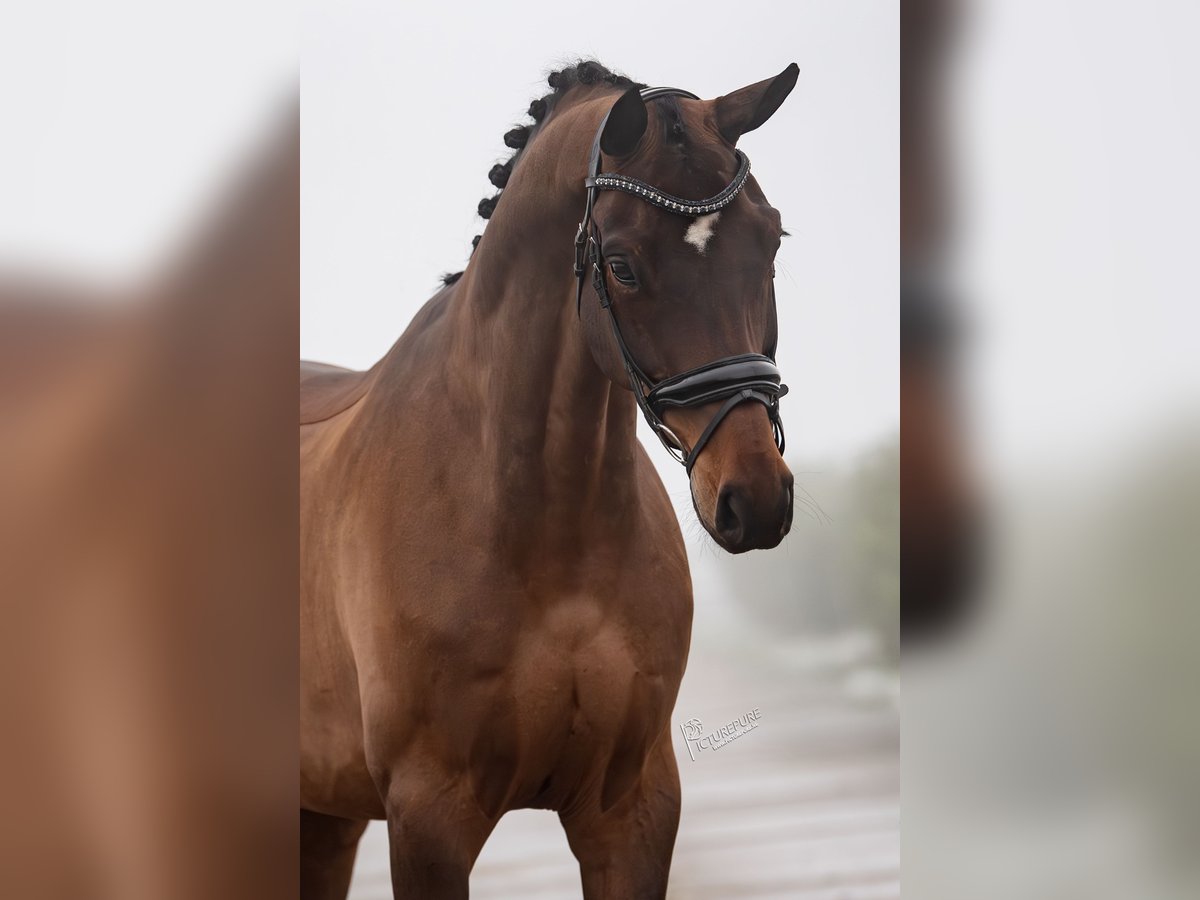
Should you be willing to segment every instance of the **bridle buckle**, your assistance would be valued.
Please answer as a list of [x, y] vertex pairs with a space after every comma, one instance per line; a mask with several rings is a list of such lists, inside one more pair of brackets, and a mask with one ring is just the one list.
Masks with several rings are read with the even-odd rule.
[[660, 419], [656, 422], [651, 422], [652, 428], [664, 447], [675, 460], [682, 464], [686, 462], [688, 456], [688, 452], [679, 436]]

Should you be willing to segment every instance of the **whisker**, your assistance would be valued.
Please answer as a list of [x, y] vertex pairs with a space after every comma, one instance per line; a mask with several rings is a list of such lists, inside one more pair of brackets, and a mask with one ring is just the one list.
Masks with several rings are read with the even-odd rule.
[[[795, 482], [794, 487], [794, 498], [799, 500], [817, 513], [820, 518], [817, 520], [827, 525], [832, 524], [834, 520], [824, 509], [808, 489], [801, 484]], [[796, 489], [803, 493], [803, 497], [799, 497], [795, 492]]]
[[789, 282], [795, 287], [799, 287], [799, 283], [791, 272], [790, 269], [784, 261], [776, 259], [776, 267], [784, 274]]

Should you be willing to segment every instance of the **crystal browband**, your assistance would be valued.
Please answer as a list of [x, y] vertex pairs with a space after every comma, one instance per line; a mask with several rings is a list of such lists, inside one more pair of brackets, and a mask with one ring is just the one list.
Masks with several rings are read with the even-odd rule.
[[605, 173], [589, 177], [585, 182], [586, 187], [601, 190], [618, 190], [635, 195], [658, 207], [680, 215], [693, 216], [715, 212], [730, 204], [742, 190], [749, 175], [750, 164], [747, 156], [739, 150], [735, 150], [739, 165], [736, 175], [727, 187], [713, 197], [701, 200], [688, 200], [667, 194], [635, 178], [622, 175]]

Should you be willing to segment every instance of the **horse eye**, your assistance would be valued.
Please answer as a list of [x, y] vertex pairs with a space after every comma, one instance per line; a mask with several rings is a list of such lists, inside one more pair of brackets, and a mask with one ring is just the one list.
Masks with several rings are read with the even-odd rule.
[[623, 284], [632, 286], [636, 284], [636, 280], [631, 268], [628, 264], [621, 260], [613, 260], [610, 264], [610, 269], [617, 280]]

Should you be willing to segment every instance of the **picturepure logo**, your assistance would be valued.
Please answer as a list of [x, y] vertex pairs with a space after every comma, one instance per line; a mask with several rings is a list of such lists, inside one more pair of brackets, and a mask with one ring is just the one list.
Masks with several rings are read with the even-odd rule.
[[693, 717], [680, 725], [690, 758], [694, 762], [699, 754], [706, 750], [717, 750], [758, 727], [761, 720], [761, 710], [756, 707], [736, 719], [705, 735], [700, 718]]

